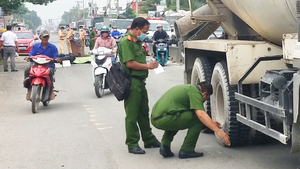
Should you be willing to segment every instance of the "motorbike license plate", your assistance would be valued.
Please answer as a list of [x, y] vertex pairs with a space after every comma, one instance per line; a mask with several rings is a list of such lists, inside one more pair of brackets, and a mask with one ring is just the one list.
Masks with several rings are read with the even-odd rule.
[[26, 50], [28, 48], [24, 47], [19, 47], [19, 50]]

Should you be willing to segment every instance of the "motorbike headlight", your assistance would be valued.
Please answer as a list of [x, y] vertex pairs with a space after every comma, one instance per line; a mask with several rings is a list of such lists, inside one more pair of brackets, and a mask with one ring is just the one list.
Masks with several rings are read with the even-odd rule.
[[167, 48], [164, 48], [164, 50], [167, 50]]
[[160, 49], [157, 50], [160, 51]]

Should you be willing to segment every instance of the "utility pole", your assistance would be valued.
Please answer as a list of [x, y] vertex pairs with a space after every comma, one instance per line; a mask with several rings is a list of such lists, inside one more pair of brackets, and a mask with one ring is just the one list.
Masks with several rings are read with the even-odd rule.
[[77, 20], [79, 20], [79, 12], [80, 4], [79, 6], [80, 1], [75, 1], [77, 4]]
[[138, 0], [136, 0], [136, 19], [138, 16]]
[[180, 0], [176, 0], [176, 7], [177, 13], [180, 9]]

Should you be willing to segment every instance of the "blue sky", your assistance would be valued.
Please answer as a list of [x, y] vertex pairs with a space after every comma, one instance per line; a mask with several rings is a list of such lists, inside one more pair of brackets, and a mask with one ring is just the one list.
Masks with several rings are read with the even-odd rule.
[[[43, 5], [34, 5], [30, 3], [25, 3], [26, 7], [30, 9], [28, 10], [35, 10], [40, 18], [44, 21], [50, 19], [57, 20], [63, 15], [64, 11], [67, 11], [77, 4], [76, 1], [84, 1], [84, 6], [86, 7], [88, 6], [88, 2], [92, 0], [91, 0], [57, 0], [52, 3], [48, 4], [47, 6]], [[100, 7], [106, 6], [107, 2], [107, 0], [94, 0], [92, 1], [95, 3], [97, 3], [97, 6]], [[125, 7], [127, 1], [132, 1], [130, 0], [119, 0], [119, 6]], [[82, 4], [81, 2], [81, 8], [82, 6], [83, 2]]]

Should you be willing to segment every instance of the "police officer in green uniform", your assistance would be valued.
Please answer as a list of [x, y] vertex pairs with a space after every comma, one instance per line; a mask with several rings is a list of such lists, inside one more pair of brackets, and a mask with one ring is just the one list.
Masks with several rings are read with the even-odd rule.
[[142, 139], [144, 143], [144, 148], [160, 147], [160, 143], [153, 134], [150, 127], [149, 115], [148, 98], [147, 91], [145, 87], [146, 84], [145, 81], [148, 76], [148, 69], [153, 69], [158, 67], [158, 62], [155, 61], [148, 64], [146, 62], [146, 57], [142, 49], [141, 43], [146, 36], [145, 33], [148, 32], [149, 26], [149, 22], [143, 18], [139, 17], [134, 19], [132, 23], [131, 28], [127, 35], [121, 39], [118, 50], [120, 58], [120, 61], [125, 70], [126, 70], [127, 74], [131, 76], [131, 89], [129, 97], [124, 101], [124, 105], [126, 113], [125, 123], [126, 133], [126, 143], [128, 147], [129, 153], [138, 154], [145, 154], [145, 151], [139, 147], [138, 142], [140, 138], [139, 129], [140, 127]]
[[179, 152], [179, 158], [188, 158], [199, 157], [203, 156], [203, 153], [198, 153], [194, 151], [198, 138], [203, 126], [203, 124], [214, 131], [218, 137], [219, 137], [224, 141], [225, 145], [230, 145], [230, 143], [228, 135], [220, 129], [220, 124], [217, 122], [213, 122], [204, 110], [203, 102], [210, 96], [213, 92], [211, 84], [205, 82], [201, 82], [200, 84], [195, 86], [190, 84], [175, 86], [170, 89], [157, 101], [152, 110], [151, 119], [151, 123], [157, 128], [165, 131], [162, 140], [160, 150], [160, 154], [164, 157], [173, 157], [174, 155], [170, 148], [171, 143], [176, 133], [180, 130], [188, 129], [186, 136]]

